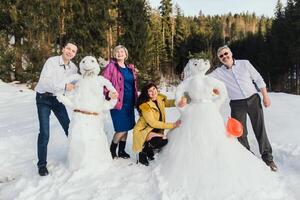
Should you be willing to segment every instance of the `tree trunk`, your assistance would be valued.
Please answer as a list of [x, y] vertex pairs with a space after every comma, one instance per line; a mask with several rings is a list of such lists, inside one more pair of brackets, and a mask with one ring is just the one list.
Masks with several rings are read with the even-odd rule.
[[66, 1], [68, 0], [60, 0], [60, 23], [59, 38], [59, 42], [60, 48], [62, 48], [64, 44], [62, 43], [64, 43], [63, 38], [65, 34], [65, 13]]
[[14, 66], [15, 64], [15, 76], [16, 80], [22, 81], [22, 74], [24, 70], [23, 71], [22, 62], [22, 52], [21, 41], [21, 37], [15, 36], [15, 46], [16, 52]]

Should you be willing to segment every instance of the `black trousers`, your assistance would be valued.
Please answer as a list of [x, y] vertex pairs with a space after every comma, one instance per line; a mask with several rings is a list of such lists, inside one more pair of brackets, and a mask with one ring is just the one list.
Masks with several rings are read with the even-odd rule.
[[144, 147], [142, 151], [143, 152], [147, 154], [147, 156], [152, 157], [154, 156], [154, 154], [153, 150], [156, 149], [160, 150], [163, 147], [168, 143], [168, 140], [166, 139], [161, 138], [163, 137], [154, 137], [150, 140], [146, 142], [145, 141]]
[[150, 148], [155, 149], [159, 149], [166, 145], [168, 142], [168, 140], [166, 139], [161, 138], [163, 137], [152, 137], [154, 138], [150, 138], [152, 139], [148, 141]]
[[272, 149], [269, 141], [267, 135], [265, 127], [263, 111], [260, 96], [257, 94], [255, 94], [250, 97], [246, 99], [238, 100], [231, 100], [230, 102], [231, 112], [231, 116], [241, 122], [243, 126], [243, 135], [237, 140], [250, 151], [249, 143], [247, 137], [248, 133], [247, 128], [247, 113], [250, 119], [255, 136], [259, 146], [259, 150], [262, 158], [265, 162], [268, 161], [272, 161], [273, 159], [272, 153]]

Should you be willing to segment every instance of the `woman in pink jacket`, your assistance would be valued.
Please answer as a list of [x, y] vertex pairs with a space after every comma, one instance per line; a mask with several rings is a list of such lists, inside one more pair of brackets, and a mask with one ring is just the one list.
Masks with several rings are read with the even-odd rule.
[[[110, 62], [105, 68], [102, 74], [104, 77], [111, 81], [112, 84], [115, 88], [119, 94], [117, 103], [115, 107], [110, 111], [115, 133], [112, 140], [110, 148], [112, 158], [120, 157], [125, 159], [131, 157], [125, 151], [126, 142], [128, 131], [132, 129], [135, 125], [135, 121], [134, 108], [137, 97], [137, 77], [134, 66], [133, 64], [128, 64], [125, 62], [128, 57], [128, 50], [124, 46], [120, 45], [114, 48], [113, 53], [113, 57]], [[118, 145], [118, 155], [116, 154], [116, 150]]]

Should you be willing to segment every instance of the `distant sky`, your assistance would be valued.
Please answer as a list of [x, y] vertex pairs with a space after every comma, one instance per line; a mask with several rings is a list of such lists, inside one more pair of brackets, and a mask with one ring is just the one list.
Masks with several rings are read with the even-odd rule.
[[[233, 14], [237, 13], [246, 12], [254, 13], [257, 15], [264, 15], [269, 17], [273, 17], [276, 4], [278, 0], [172, 0], [173, 6], [177, 3], [182, 10], [185, 16], [191, 16], [198, 15], [201, 9], [204, 15], [226, 14], [230, 12]], [[158, 8], [161, 0], [148, 0], [152, 8]], [[285, 6], [287, 0], [280, 0]]]

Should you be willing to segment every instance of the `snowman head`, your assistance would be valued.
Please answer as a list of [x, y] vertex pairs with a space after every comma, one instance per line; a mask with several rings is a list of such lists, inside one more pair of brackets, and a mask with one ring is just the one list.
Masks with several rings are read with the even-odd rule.
[[81, 74], [84, 76], [87, 76], [98, 75], [100, 71], [100, 68], [98, 63], [95, 57], [90, 56], [86, 56], [81, 60], [79, 65]]
[[191, 76], [198, 75], [205, 75], [205, 73], [209, 70], [210, 66], [210, 64], [209, 60], [203, 59], [197, 59], [193, 58], [191, 59], [190, 59], [184, 69], [184, 79], [185, 79]]

